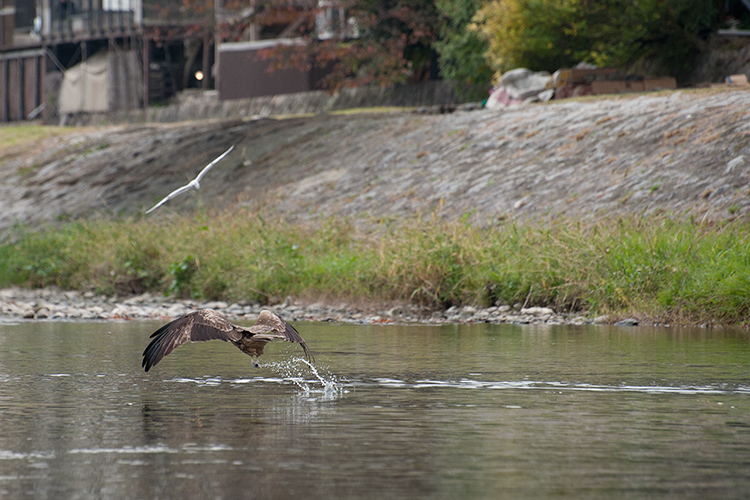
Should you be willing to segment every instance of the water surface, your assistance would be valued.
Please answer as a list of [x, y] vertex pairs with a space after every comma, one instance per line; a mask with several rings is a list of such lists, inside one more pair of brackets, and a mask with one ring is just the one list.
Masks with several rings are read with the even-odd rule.
[[10, 498], [379, 498], [578, 498], [748, 498], [750, 491], [750, 339], [745, 332], [677, 329], [487, 325], [415, 326], [364, 326], [296, 323], [317, 357], [314, 370], [301, 361], [299, 345], [270, 345], [257, 370], [248, 357], [226, 342], [183, 345], [147, 374], [142, 371], [140, 355], [158, 322], [81, 323], [24, 322], [0, 324], [0, 495]]

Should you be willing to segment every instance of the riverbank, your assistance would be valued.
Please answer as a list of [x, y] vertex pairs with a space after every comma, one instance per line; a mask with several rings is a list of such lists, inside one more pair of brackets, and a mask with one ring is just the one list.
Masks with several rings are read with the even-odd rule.
[[[17, 242], [0, 246], [0, 286], [23, 285], [31, 290], [53, 286], [84, 292], [84, 296], [125, 297], [176, 297], [202, 301], [225, 302], [238, 314], [254, 304], [274, 307], [280, 304], [348, 304], [302, 314], [336, 318], [365, 313], [387, 319], [396, 315], [393, 306], [380, 307], [376, 304], [404, 304], [405, 322], [433, 318], [437, 321], [482, 320], [519, 322], [532, 321], [523, 315], [552, 315], [555, 310], [561, 318], [635, 317], [649, 323], [746, 325], [750, 299], [746, 276], [750, 225], [744, 222], [716, 224], [651, 217], [612, 220], [589, 226], [576, 221], [541, 226], [511, 224], [487, 228], [436, 219], [383, 226], [373, 233], [341, 220], [329, 220], [324, 224], [295, 224], [265, 219], [248, 210], [229, 214], [174, 217], [168, 221], [126, 218], [103, 221], [73, 222], [51, 231], [19, 232]], [[176, 304], [169, 304], [144, 314], [127, 312], [122, 316], [175, 316], [180, 312], [164, 312]], [[41, 306], [23, 315], [53, 317], [55, 310]]]
[[[272, 306], [262, 306], [257, 303], [229, 303], [221, 301], [211, 301], [181, 300], [148, 293], [127, 297], [117, 297], [98, 295], [92, 292], [65, 291], [52, 287], [37, 289], [13, 287], [0, 289], [0, 320], [20, 320], [72, 321], [83, 320], [170, 320], [198, 309], [209, 308], [215, 309], [233, 320], [255, 320], [262, 309], [270, 309], [289, 321], [321, 321], [366, 324], [415, 323], [435, 324], [484, 322], [489, 323], [534, 324], [572, 324], [576, 325], [609, 323], [612, 319], [605, 317], [591, 318], [581, 315], [558, 314], [546, 307], [514, 307], [507, 306], [480, 308], [469, 306], [450, 308], [444, 311], [433, 311], [406, 304], [392, 304], [365, 307], [348, 304], [299, 304], [291, 300]], [[619, 324], [628, 325], [638, 324], [636, 319], [624, 319]]]
[[[0, 149], [0, 233], [7, 244], [0, 246], [0, 286], [58, 287], [114, 297], [141, 296], [145, 292], [241, 303], [243, 308], [255, 301], [273, 306], [292, 296], [294, 303], [349, 303], [391, 301], [429, 309], [422, 317], [455, 321], [456, 310], [514, 322], [524, 304], [591, 316], [636, 317], [647, 323], [746, 325], [750, 303], [746, 274], [750, 179], [750, 91], [713, 89], [585, 99], [489, 111], [464, 111], [446, 115], [423, 115], [404, 111], [136, 125], [53, 130]], [[179, 196], [148, 217], [143, 211], [188, 179], [232, 144], [235, 150], [203, 179], [200, 192]], [[389, 308], [366, 307], [361, 314], [388, 319]], [[319, 317], [349, 317], [326, 309]]]

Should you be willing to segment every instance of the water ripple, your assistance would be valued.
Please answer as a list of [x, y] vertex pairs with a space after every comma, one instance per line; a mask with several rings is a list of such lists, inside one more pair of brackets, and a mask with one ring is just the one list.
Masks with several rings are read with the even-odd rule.
[[581, 383], [572, 383], [556, 381], [534, 381], [530, 380], [514, 381], [490, 381], [465, 378], [457, 380], [420, 379], [409, 382], [400, 379], [376, 378], [373, 384], [385, 387], [417, 389], [433, 388], [472, 389], [492, 389], [539, 390], [610, 392], [630, 392], [656, 394], [668, 393], [673, 394], [750, 394], [750, 387], [742, 386], [729, 388], [725, 387], [694, 385], [676, 386], [654, 385], [638, 385], [622, 384], [616, 385]]
[[689, 385], [671, 386], [667, 385], [607, 384], [596, 384], [575, 382], [522, 380], [518, 381], [500, 381], [480, 380], [468, 378], [454, 379], [418, 379], [410, 381], [398, 378], [378, 377], [371, 379], [359, 379], [339, 380], [330, 373], [321, 374], [315, 366], [300, 358], [296, 358], [287, 362], [265, 365], [281, 375], [276, 377], [259, 376], [250, 378], [230, 379], [225, 380], [220, 377], [188, 378], [175, 378], [167, 381], [182, 383], [193, 383], [203, 386], [217, 386], [223, 384], [267, 384], [296, 385], [307, 395], [317, 394], [329, 399], [348, 392], [349, 388], [373, 386], [401, 389], [423, 389], [432, 388], [455, 389], [522, 390], [545, 390], [599, 392], [629, 392], [649, 394], [682, 394], [686, 395], [707, 394], [733, 394], [750, 395], [750, 387], [746, 386], [733, 387], [705, 385]]

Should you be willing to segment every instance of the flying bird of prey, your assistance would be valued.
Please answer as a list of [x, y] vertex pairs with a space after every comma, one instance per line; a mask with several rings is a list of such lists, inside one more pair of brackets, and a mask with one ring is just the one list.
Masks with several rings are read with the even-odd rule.
[[267, 310], [262, 310], [255, 324], [250, 327], [236, 326], [214, 309], [202, 309], [183, 316], [163, 326], [151, 335], [153, 339], [144, 351], [142, 365], [146, 372], [176, 348], [187, 342], [200, 342], [212, 340], [221, 340], [230, 342], [252, 358], [253, 365], [259, 368], [258, 357], [262, 355], [266, 344], [275, 340], [281, 340], [298, 343], [302, 346], [306, 358], [311, 359], [307, 344], [294, 327], [282, 319], [279, 315]]
[[201, 171], [196, 177], [187, 184], [173, 191], [145, 213], [148, 214], [152, 212], [171, 199], [192, 188], [199, 190], [200, 188], [200, 181], [210, 169], [234, 149], [234, 144], [229, 149], [206, 166]]

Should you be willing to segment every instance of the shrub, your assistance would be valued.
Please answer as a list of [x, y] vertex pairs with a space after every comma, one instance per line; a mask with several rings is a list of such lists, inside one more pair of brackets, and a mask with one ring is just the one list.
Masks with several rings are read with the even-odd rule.
[[517, 67], [552, 71], [584, 61], [601, 66], [614, 66], [625, 68], [651, 63], [661, 72], [679, 77], [686, 76], [696, 55], [706, 47], [705, 37], [720, 23], [724, 1], [719, 0], [495, 0], [487, 3], [477, 14], [477, 23], [489, 42], [488, 56], [495, 69], [501, 73]]

